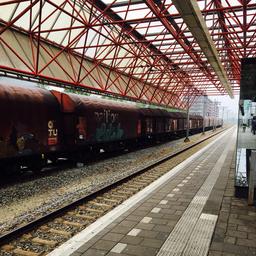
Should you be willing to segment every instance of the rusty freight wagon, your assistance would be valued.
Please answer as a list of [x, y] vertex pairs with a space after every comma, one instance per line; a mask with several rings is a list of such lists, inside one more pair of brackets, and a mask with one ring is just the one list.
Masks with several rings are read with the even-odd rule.
[[55, 91], [52, 91], [60, 103], [63, 114], [63, 126], [62, 126], [66, 144], [70, 151], [74, 151], [75, 155], [77, 151], [83, 150], [97, 152], [101, 149], [106, 150], [112, 150], [115, 148], [120, 148], [122, 145], [131, 143], [141, 135], [141, 123], [139, 117], [139, 110], [134, 105], [121, 103], [117, 101], [101, 99], [75, 94], [67, 94]]

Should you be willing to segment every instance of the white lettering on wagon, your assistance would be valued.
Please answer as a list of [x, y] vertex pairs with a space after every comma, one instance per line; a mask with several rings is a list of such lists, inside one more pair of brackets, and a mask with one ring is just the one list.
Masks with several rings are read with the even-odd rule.
[[103, 111], [99, 112], [94, 112], [96, 119], [97, 122], [112, 123], [116, 122], [118, 119], [119, 114], [118, 113], [114, 113], [109, 110], [104, 109]]
[[56, 145], [58, 141], [57, 137], [58, 135], [58, 129], [56, 128], [56, 124], [54, 120], [50, 120], [49, 122], [48, 120], [48, 145]]

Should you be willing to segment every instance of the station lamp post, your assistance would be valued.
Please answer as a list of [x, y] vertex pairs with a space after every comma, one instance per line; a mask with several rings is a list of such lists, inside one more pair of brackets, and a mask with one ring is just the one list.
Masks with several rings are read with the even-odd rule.
[[219, 114], [218, 110], [218, 106], [219, 102], [216, 101], [216, 98], [214, 101], [214, 105], [213, 118], [214, 116], [213, 123], [213, 132], [216, 130], [217, 118], [219, 115], [217, 114]]
[[222, 125], [224, 125], [224, 108], [226, 107], [222, 106]]
[[212, 131], [214, 132], [216, 128], [216, 100], [214, 100], [214, 104], [213, 115], [213, 130]]
[[187, 125], [186, 129], [187, 127], [186, 132], [186, 137], [184, 141], [185, 142], [190, 142], [189, 135], [189, 93], [188, 91], [187, 102]]
[[205, 94], [203, 97], [203, 130], [202, 135], [206, 134], [205, 133], [205, 121], [206, 107], [206, 101], [207, 97]]

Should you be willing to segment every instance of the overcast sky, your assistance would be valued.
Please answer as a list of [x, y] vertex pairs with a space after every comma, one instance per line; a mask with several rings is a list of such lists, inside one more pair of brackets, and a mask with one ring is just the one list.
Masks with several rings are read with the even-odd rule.
[[232, 99], [228, 96], [210, 96], [209, 98], [214, 101], [216, 98], [216, 101], [220, 102], [220, 115], [222, 115], [222, 108], [224, 105], [225, 110], [224, 111], [225, 115], [224, 118], [226, 118], [226, 114], [228, 110], [228, 115], [233, 118], [237, 118], [238, 116], [238, 111], [239, 95], [235, 95], [234, 98], [235, 99]]

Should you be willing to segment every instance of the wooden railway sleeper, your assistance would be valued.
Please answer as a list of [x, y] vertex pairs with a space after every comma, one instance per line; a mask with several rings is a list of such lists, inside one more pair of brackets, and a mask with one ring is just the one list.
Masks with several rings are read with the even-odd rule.
[[83, 211], [90, 212], [99, 213], [101, 214], [105, 212], [106, 210], [107, 209], [102, 209], [102, 207], [92, 208], [93, 206], [96, 207], [93, 205], [87, 204], [85, 205], [79, 206], [79, 210], [80, 209]]
[[23, 234], [21, 237], [21, 240], [28, 240], [32, 238], [32, 235], [29, 233], [25, 233], [27, 234]]
[[[94, 221], [97, 217], [98, 216], [92, 216], [84, 214], [76, 214], [75, 216], [79, 218], [85, 219], [90, 221]], [[81, 226], [83, 226], [82, 223]]]
[[90, 204], [101, 207], [106, 208], [112, 208], [112, 206], [108, 204], [104, 203], [94, 202], [93, 201], [88, 204]]
[[76, 212], [75, 210], [71, 211], [68, 211], [66, 214], [66, 215], [73, 216], [77, 213]]
[[[157, 168], [157, 169], [153, 171], [155, 172], [148, 174], [150, 175], [154, 176], [152, 177], [157, 176], [158, 177], [159, 176], [161, 172], [161, 168]], [[164, 166], [164, 162], [163, 165], [160, 166]], [[169, 167], [169, 164], [168, 165]]]
[[115, 198], [119, 198], [119, 199], [124, 200], [128, 197], [124, 195], [122, 195], [118, 194], [120, 195], [114, 194], [112, 194], [111, 197]]
[[152, 174], [146, 174], [145, 178], [146, 177], [150, 179], [156, 179], [160, 176], [159, 173], [154, 175]]
[[115, 188], [115, 189], [111, 191], [112, 195], [125, 195], [125, 198], [128, 196], [126, 195], [130, 193], [125, 191], [125, 187], [117, 187], [119, 188]]
[[130, 188], [138, 190], [142, 187], [141, 186], [133, 184], [130, 184], [126, 187], [130, 189]]
[[86, 209], [85, 207], [85, 211], [93, 213], [96, 213], [103, 214], [105, 211], [101, 209], [100, 210], [98, 209], [91, 208], [87, 207]]
[[37, 237], [33, 238], [31, 241], [34, 243], [45, 245], [52, 247], [55, 247], [56, 246], [58, 242], [53, 240], [48, 240]]
[[121, 190], [121, 187], [120, 189], [115, 192], [118, 193], [120, 195], [124, 195], [125, 197], [126, 198], [135, 193], [133, 192], [135, 191], [128, 190], [125, 188]]
[[147, 176], [143, 176], [138, 178], [140, 182], [150, 182], [153, 180]]
[[130, 186], [126, 186], [126, 190], [129, 191], [134, 192], [138, 192], [139, 190], [139, 188], [137, 187], [133, 187], [129, 185]]
[[114, 203], [116, 204], [120, 202], [120, 200], [117, 200], [104, 197], [98, 197], [98, 199], [103, 200], [107, 202]]
[[79, 228], [83, 226], [82, 224], [78, 222], [68, 221], [64, 220], [66, 221], [63, 221], [63, 224], [69, 226], [75, 227]]
[[14, 245], [10, 244], [6, 244], [2, 246], [1, 245], [0, 249], [7, 252], [11, 251], [15, 248]]
[[135, 181], [137, 180], [133, 181], [133, 183], [139, 185], [137, 186], [142, 186], [143, 187], [148, 185], [149, 183], [149, 182]]
[[66, 237], [71, 237], [72, 236], [72, 232], [67, 231], [63, 230], [62, 230], [51, 228], [47, 231], [50, 233], [52, 233]]
[[17, 248], [13, 250], [13, 252], [15, 255], [28, 256], [39, 256], [43, 254], [40, 253], [34, 252], [21, 249], [22, 248]]

